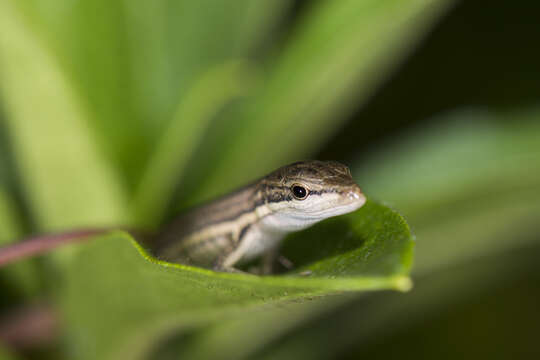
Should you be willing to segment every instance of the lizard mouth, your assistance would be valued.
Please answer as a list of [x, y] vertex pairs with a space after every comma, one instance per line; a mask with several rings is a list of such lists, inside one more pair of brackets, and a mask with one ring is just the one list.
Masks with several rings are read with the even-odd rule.
[[334, 204], [332, 207], [312, 212], [306, 215], [309, 217], [318, 218], [324, 218], [342, 215], [356, 210], [363, 206], [367, 200], [364, 194], [360, 192], [355, 190], [354, 192], [345, 192], [341, 198], [338, 204]]

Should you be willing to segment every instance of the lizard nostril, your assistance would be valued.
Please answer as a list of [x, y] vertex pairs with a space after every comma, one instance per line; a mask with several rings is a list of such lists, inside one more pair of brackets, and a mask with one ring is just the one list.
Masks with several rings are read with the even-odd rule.
[[364, 196], [359, 186], [355, 184], [352, 188], [348, 193], [348, 198], [351, 200], [358, 200], [364, 198]]

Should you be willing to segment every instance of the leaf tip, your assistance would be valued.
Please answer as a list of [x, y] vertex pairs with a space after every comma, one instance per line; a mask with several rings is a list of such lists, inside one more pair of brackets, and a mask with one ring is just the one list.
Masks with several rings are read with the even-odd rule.
[[413, 286], [413, 283], [411, 279], [407, 276], [399, 276], [394, 279], [393, 285], [396, 290], [403, 292], [407, 292], [411, 290]]

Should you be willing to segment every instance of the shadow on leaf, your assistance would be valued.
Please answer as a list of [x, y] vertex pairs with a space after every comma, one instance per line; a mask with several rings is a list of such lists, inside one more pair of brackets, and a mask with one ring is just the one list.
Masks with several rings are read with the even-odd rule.
[[315, 262], [328, 258], [343, 254], [360, 247], [364, 244], [366, 239], [353, 235], [349, 221], [343, 218], [334, 218], [317, 225], [301, 233], [294, 234], [286, 238], [280, 253], [293, 262], [295, 268], [301, 268]]

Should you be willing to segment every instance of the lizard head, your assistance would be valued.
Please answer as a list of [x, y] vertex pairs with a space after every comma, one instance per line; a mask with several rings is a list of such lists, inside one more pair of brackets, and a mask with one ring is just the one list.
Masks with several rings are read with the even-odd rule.
[[268, 207], [272, 211], [272, 215], [264, 222], [268, 225], [288, 231], [292, 231], [302, 229], [324, 219], [354, 211], [364, 205], [366, 198], [361, 191], [359, 186], [355, 183], [348, 168], [344, 165], [333, 161], [301, 161], [282, 167], [262, 179], [259, 185]]

